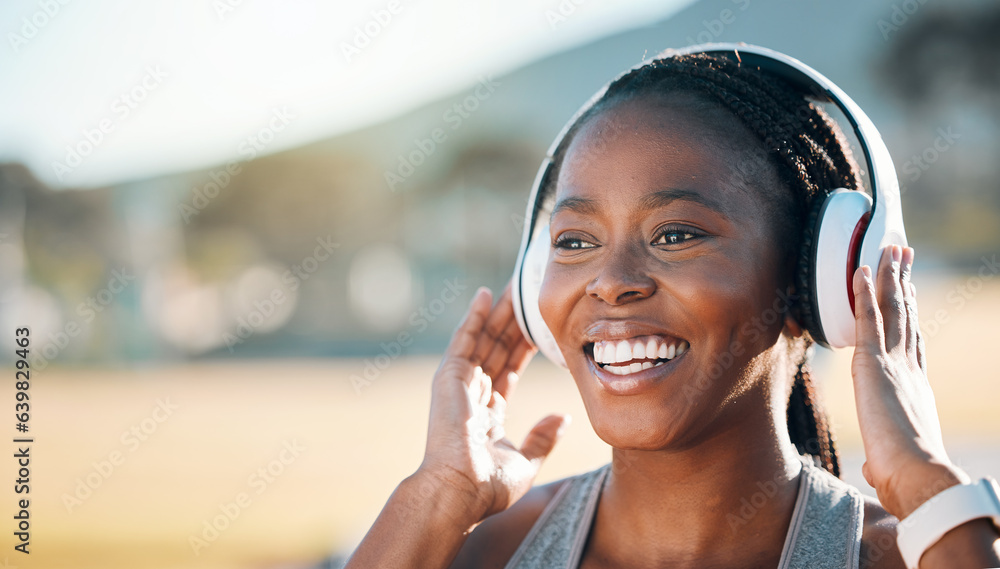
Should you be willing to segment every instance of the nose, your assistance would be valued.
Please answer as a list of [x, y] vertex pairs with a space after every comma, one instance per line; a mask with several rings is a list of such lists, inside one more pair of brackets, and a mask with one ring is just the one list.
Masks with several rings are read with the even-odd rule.
[[622, 305], [649, 297], [656, 291], [656, 283], [646, 269], [643, 252], [632, 250], [608, 251], [606, 260], [599, 269], [596, 277], [587, 284], [586, 291], [590, 297], [604, 302], [611, 305]]

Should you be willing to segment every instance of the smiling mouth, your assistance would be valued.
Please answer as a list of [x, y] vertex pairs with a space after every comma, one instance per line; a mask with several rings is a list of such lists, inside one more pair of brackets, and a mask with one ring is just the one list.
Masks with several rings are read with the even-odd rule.
[[599, 341], [585, 345], [585, 352], [594, 360], [595, 364], [603, 370], [616, 375], [627, 375], [660, 366], [680, 356], [687, 351], [690, 346], [687, 341], [672, 337], [656, 335], [646, 335], [627, 339]]

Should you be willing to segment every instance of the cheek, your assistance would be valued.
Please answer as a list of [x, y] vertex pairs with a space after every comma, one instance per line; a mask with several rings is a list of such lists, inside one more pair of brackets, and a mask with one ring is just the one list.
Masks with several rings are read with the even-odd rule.
[[571, 274], [562, 267], [553, 263], [548, 264], [539, 293], [539, 308], [544, 321], [562, 349], [565, 349], [563, 338], [573, 307], [583, 287], [577, 286]]
[[703, 337], [701, 354], [708, 366], [724, 359], [730, 365], [745, 363], [774, 343], [780, 333], [783, 321], [780, 314], [772, 308], [777, 295], [779, 284], [772, 276], [776, 269], [770, 259], [740, 256], [709, 264], [689, 274], [679, 275], [674, 279], [673, 287], [691, 317], [697, 320], [696, 328]]

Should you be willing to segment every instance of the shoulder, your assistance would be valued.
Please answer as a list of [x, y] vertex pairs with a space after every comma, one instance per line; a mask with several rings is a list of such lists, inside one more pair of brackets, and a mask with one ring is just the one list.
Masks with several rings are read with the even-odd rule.
[[469, 535], [450, 568], [457, 569], [469, 567], [502, 569], [506, 565], [539, 517], [558, 492], [571, 478], [567, 478], [533, 488], [509, 508], [502, 512], [492, 515], [479, 524]]
[[863, 530], [860, 555], [860, 569], [906, 569], [896, 544], [896, 533], [897, 519], [886, 511], [875, 499], [865, 496]]
[[821, 477], [826, 478], [828, 484], [836, 488], [861, 496], [863, 500], [863, 523], [860, 550], [859, 569], [907, 569], [896, 544], [896, 529], [898, 520], [884, 509], [878, 500], [863, 494], [855, 487], [825, 470], [807, 461], [804, 461], [806, 467]]

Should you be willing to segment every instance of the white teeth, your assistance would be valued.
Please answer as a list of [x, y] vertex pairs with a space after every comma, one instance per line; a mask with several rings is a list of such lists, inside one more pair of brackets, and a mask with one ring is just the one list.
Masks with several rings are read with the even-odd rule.
[[640, 342], [635, 344], [632, 349], [632, 359], [645, 359], [646, 355], [645, 344]]
[[629, 361], [632, 357], [632, 352], [631, 347], [627, 340], [623, 340], [617, 343], [615, 358], [615, 362], [619, 363]]
[[611, 370], [611, 364], [628, 364], [615, 366], [613, 372], [622, 375], [630, 373], [633, 365], [638, 366], [642, 369], [649, 369], [644, 364], [660, 365], [653, 362], [634, 362], [634, 360], [650, 360], [654, 359], [669, 360], [681, 355], [691, 346], [685, 341], [674, 343], [662, 337], [656, 336], [650, 336], [647, 340], [638, 339], [611, 341], [598, 341], [593, 344], [593, 357], [596, 362], [603, 365], [604, 369]]
[[647, 362], [637, 363], [639, 362], [628, 365], [621, 366], [611, 365], [607, 365], [603, 367], [604, 370], [616, 375], [628, 375], [643, 370], [663, 365], [665, 362], [656, 362], [658, 363]]

